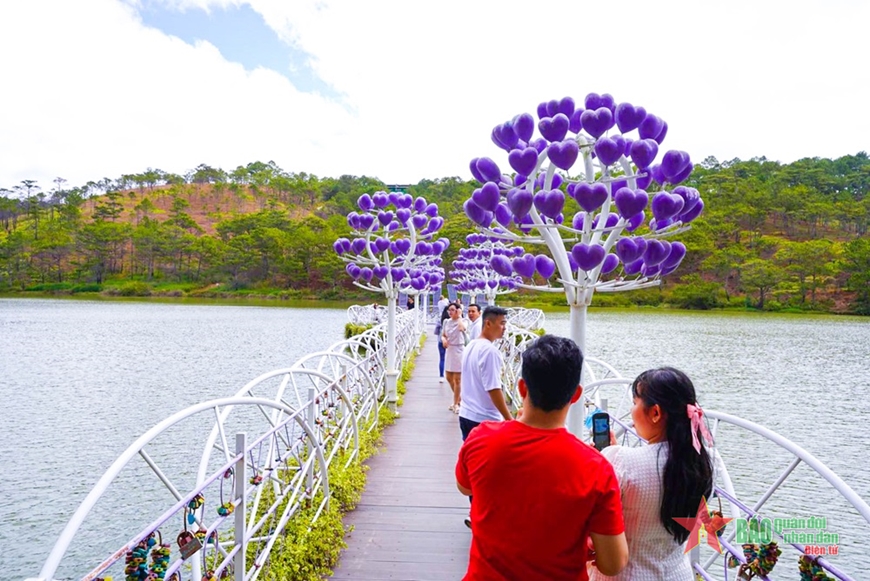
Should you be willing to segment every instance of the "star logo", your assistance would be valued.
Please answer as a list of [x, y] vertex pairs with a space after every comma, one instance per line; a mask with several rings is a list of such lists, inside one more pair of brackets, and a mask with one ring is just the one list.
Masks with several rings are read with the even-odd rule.
[[725, 518], [710, 511], [707, 504], [706, 498], [702, 496], [696, 516], [692, 518], [684, 517], [673, 517], [675, 521], [689, 531], [688, 543], [684, 552], [687, 553], [696, 547], [700, 545], [702, 535], [706, 534], [708, 544], [719, 553], [723, 552], [716, 532], [725, 527], [727, 523], [734, 519], [730, 518]]

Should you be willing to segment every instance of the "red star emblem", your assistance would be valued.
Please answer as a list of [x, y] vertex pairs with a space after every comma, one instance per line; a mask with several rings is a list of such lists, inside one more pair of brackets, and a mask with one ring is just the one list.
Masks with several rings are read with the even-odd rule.
[[696, 516], [692, 518], [684, 517], [675, 517], [672, 519], [688, 530], [689, 534], [687, 546], [684, 552], [687, 553], [695, 547], [700, 545], [702, 533], [706, 533], [707, 543], [718, 552], [722, 554], [722, 548], [718, 540], [717, 531], [725, 527], [727, 523], [734, 519], [726, 518], [710, 512], [705, 497], [702, 497]]

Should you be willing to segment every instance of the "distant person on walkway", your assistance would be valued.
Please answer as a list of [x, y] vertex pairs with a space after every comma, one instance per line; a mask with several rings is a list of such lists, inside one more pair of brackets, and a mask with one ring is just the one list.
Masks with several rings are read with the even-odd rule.
[[637, 581], [667, 579], [691, 581], [694, 576], [685, 548], [689, 532], [674, 517], [695, 517], [703, 498], [709, 497], [712, 489], [712, 462], [703, 440], [711, 442], [692, 382], [684, 373], [674, 368], [665, 367], [642, 372], [632, 384], [634, 403], [631, 413], [636, 432], [650, 444], [639, 447], [609, 446], [601, 452], [613, 465], [621, 490], [627, 541], [631, 557], [627, 567], [619, 575], [611, 576], [594, 568], [590, 578], [595, 581]]
[[450, 301], [443, 295], [441, 295], [437, 304], [438, 310], [442, 311], [447, 307]]
[[[445, 366], [446, 348], [443, 342], [442, 337], [443, 323], [450, 318], [448, 310], [450, 303], [442, 297], [445, 304], [441, 311], [438, 323], [436, 324], [435, 333], [438, 338], [439, 362], [439, 382], [443, 384], [445, 373]], [[439, 300], [439, 305], [442, 303]]]
[[414, 297], [409, 295], [407, 298], [406, 304], [407, 310], [411, 310], [415, 308], [415, 301]]
[[441, 341], [446, 351], [445, 356], [445, 372], [453, 393], [453, 403], [447, 408], [455, 413], [459, 413], [460, 395], [460, 379], [462, 368], [462, 357], [466, 342], [466, 333], [468, 326], [468, 321], [461, 316], [461, 308], [451, 303], [447, 308], [449, 318], [442, 323]]
[[382, 319], [382, 311], [379, 304], [376, 302], [372, 304], [373, 312], [373, 319], [375, 324], [379, 324]]
[[468, 333], [469, 340], [472, 341], [478, 338], [481, 334], [483, 321], [481, 317], [481, 311], [479, 305], [473, 303], [468, 306], [468, 318], [471, 322]]
[[511, 420], [512, 416], [507, 406], [501, 386], [501, 373], [503, 365], [503, 356], [493, 343], [505, 334], [507, 310], [492, 306], [487, 308], [479, 319], [482, 323], [482, 330], [479, 338], [470, 342], [462, 356], [462, 372], [460, 380], [460, 394], [461, 404], [459, 412], [459, 423], [463, 440], [467, 439], [469, 432], [482, 422], [489, 420]]
[[475, 496], [472, 506], [473, 534], [466, 580], [567, 581], [587, 581], [587, 539], [591, 538], [598, 569], [614, 576], [624, 568], [628, 560], [619, 487], [612, 467], [597, 451], [568, 432], [564, 426], [570, 404], [577, 401], [583, 392], [579, 384], [583, 358], [577, 345], [569, 339], [546, 334], [530, 345], [523, 354], [522, 372], [518, 387], [523, 400], [523, 413], [518, 421], [484, 422], [471, 432], [461, 448], [456, 468], [457, 486], [463, 494]]

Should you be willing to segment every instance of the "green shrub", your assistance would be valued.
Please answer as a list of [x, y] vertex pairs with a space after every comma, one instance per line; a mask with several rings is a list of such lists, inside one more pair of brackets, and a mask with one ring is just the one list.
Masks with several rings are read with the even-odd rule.
[[724, 297], [724, 289], [720, 283], [712, 282], [705, 282], [695, 275], [690, 276], [695, 278], [686, 277], [689, 283], [675, 286], [668, 296], [668, 303], [679, 308], [701, 310], [713, 309], [722, 306]]

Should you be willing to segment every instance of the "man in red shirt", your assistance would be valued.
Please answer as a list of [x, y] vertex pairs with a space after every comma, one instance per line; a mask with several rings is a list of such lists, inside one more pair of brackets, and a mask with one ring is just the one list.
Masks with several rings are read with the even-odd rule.
[[523, 355], [521, 378], [518, 385], [523, 401], [523, 412], [519, 420], [506, 422], [484, 422], [471, 432], [461, 448], [456, 468], [457, 486], [463, 494], [475, 496], [471, 515], [473, 535], [467, 572], [464, 579], [470, 581], [510, 580], [525, 581], [587, 581], [587, 539], [591, 538], [598, 570], [608, 575], [616, 575], [628, 563], [628, 550], [625, 537], [619, 487], [612, 466], [598, 451], [573, 436], [564, 427], [568, 409], [583, 393], [579, 383], [583, 357], [577, 345], [568, 338], [545, 335], [528, 347]]

